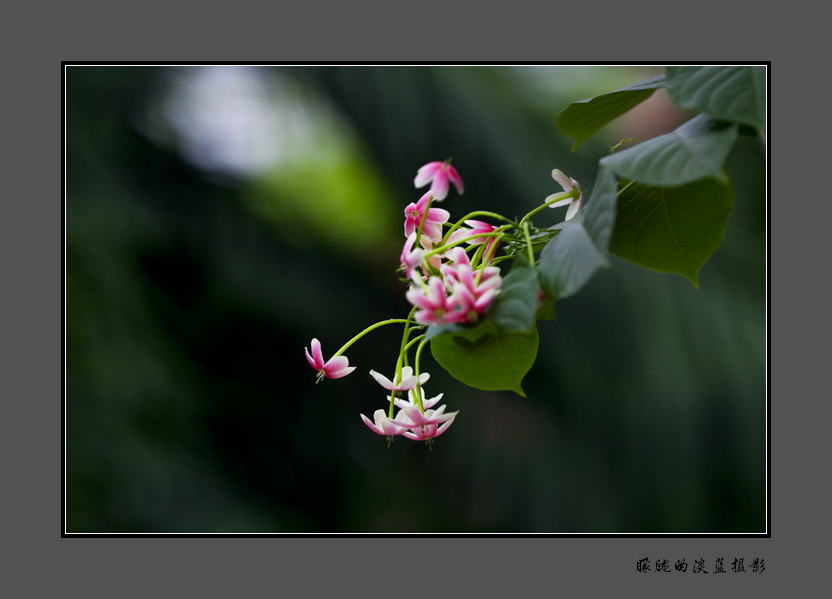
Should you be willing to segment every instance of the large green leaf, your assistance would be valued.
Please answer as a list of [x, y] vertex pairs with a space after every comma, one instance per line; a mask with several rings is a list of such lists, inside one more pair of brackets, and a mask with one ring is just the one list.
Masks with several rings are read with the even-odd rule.
[[521, 384], [523, 378], [535, 361], [539, 342], [537, 328], [533, 327], [528, 333], [504, 333], [499, 331], [494, 323], [484, 319], [477, 326], [460, 332], [439, 334], [432, 338], [430, 344], [432, 354], [438, 363], [457, 379], [470, 386], [485, 390], [511, 390], [525, 397]]
[[538, 267], [540, 286], [547, 296], [554, 299], [560, 299], [575, 293], [586, 284], [598, 268], [609, 265], [607, 250], [615, 221], [616, 191], [616, 181], [609, 169], [601, 167], [590, 200], [576, 217], [559, 225], [560, 233], [549, 242], [541, 252]]
[[698, 289], [698, 272], [723, 240], [728, 219], [734, 208], [734, 193], [730, 181], [724, 183], [711, 179], [705, 179], [679, 187], [654, 187], [638, 184], [626, 188], [619, 196], [616, 225], [609, 249], [611, 253], [641, 266], [662, 272], [682, 274]]
[[622, 177], [652, 186], [677, 186], [708, 178], [728, 180], [722, 165], [737, 137], [737, 126], [729, 123], [715, 121], [706, 115], [698, 115], [673, 131], [601, 159], [600, 163], [610, 168]]
[[714, 118], [752, 125], [765, 136], [766, 132], [766, 111], [767, 101], [766, 66], [673, 66], [666, 69], [668, 93], [677, 105], [708, 114]]
[[582, 142], [590, 137], [602, 127], [634, 107], [651, 96], [655, 90], [665, 86], [665, 74], [612, 92], [572, 103], [558, 116], [557, 125], [562, 133], [576, 140], [572, 150], [576, 150]]
[[502, 282], [499, 293], [486, 315], [487, 319], [493, 322], [501, 332], [529, 332], [535, 324], [538, 300], [538, 286], [536, 270], [523, 253], [518, 253], [515, 257], [512, 269]]

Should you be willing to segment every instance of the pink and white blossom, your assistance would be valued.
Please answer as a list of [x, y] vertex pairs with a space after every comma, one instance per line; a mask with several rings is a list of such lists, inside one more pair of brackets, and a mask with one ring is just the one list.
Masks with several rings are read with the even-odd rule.
[[460, 321], [464, 321], [475, 322], [486, 311], [493, 301], [496, 296], [496, 289], [488, 289], [477, 295], [461, 283], [454, 286], [452, 295], [456, 303], [460, 315], [465, 315], [460, 317]]
[[453, 183], [459, 194], [463, 194], [464, 188], [463, 182], [457, 171], [448, 161], [444, 162], [435, 161], [427, 163], [418, 169], [414, 182], [415, 188], [420, 188], [431, 182], [431, 187], [429, 192], [437, 202], [444, 200], [447, 196], [449, 185], [449, 181]]
[[[394, 402], [400, 402], [394, 405], [402, 408], [408, 405], [418, 407], [417, 392], [415, 389], [411, 389], [407, 395], [407, 400], [401, 399], [395, 399]], [[429, 399], [423, 397], [421, 402], [424, 409], [430, 409], [442, 399], [445, 393], [440, 393], [433, 398]]]
[[410, 428], [425, 426], [431, 424], [440, 424], [454, 417], [459, 412], [455, 412], [448, 414], [444, 413], [445, 408], [444, 404], [435, 410], [431, 408], [426, 409], [422, 413], [418, 405], [396, 400], [395, 405], [401, 409], [407, 418], [401, 418], [401, 415], [397, 416], [396, 422], [402, 424], [408, 424]]
[[421, 426], [402, 432], [402, 436], [412, 440], [423, 440], [429, 443], [435, 438], [444, 433], [454, 421], [455, 415], [440, 425], [434, 423]]
[[[471, 219], [463, 222], [473, 228], [460, 228], [453, 232], [448, 239], [448, 243], [451, 244], [479, 234], [487, 234], [496, 231], [497, 227], [483, 221]], [[468, 245], [478, 245], [486, 243], [485, 255], [493, 257], [500, 244], [495, 237], [476, 237], [467, 241]]]
[[[381, 386], [390, 391], [408, 391], [413, 389], [417, 384], [424, 385], [430, 377], [429, 373], [421, 373], [418, 377], [413, 374], [413, 369], [407, 365], [401, 368], [400, 382], [395, 383], [386, 377], [372, 370], [370, 372], [371, 375]], [[398, 377], [394, 376], [394, 380]]]
[[406, 293], [407, 300], [413, 305], [419, 308], [413, 318], [421, 324], [445, 324], [451, 322], [455, 322], [454, 317], [455, 300], [448, 295], [444, 281], [439, 277], [434, 276], [429, 279], [424, 288], [418, 284], [412, 285]]
[[403, 436], [413, 440], [423, 440], [427, 441], [441, 435], [452, 423], [458, 412], [453, 412], [445, 415], [445, 405], [441, 406], [437, 409], [432, 409], [434, 405], [439, 402], [444, 394], [440, 394], [432, 399], [425, 399], [421, 402], [425, 412], [421, 411], [412, 390], [409, 395], [409, 401], [395, 400], [395, 405], [400, 408], [400, 412], [392, 422], [397, 425], [405, 426], [410, 430], [401, 432]]
[[[408, 426], [397, 424], [389, 418], [384, 410], [379, 409], [374, 412], [374, 422], [361, 413], [361, 418], [369, 428], [378, 434], [390, 437], [402, 434], [408, 430]], [[400, 411], [399, 415], [403, 415]]]
[[[494, 266], [488, 267], [482, 267], [475, 272], [466, 251], [460, 247], [454, 247], [446, 253], [451, 263], [443, 265], [440, 271], [450, 287], [461, 282], [473, 292], [492, 288], [496, 289], [501, 285], [500, 269]], [[475, 280], [479, 275], [479, 283]]]
[[334, 379], [341, 378], [351, 373], [356, 367], [349, 367], [348, 357], [344, 356], [336, 356], [325, 362], [322, 355], [320, 342], [315, 337], [310, 344], [312, 349], [311, 356], [308, 348], [305, 348], [306, 357], [310, 365], [318, 371], [318, 382], [323, 378], [329, 378]]
[[[431, 192], [427, 192], [415, 203], [411, 203], [406, 207], [405, 212], [406, 217], [404, 230], [406, 238], [417, 231], [424, 216], [424, 223], [422, 227], [422, 234], [428, 237], [435, 242], [441, 241], [442, 235], [442, 225], [447, 222], [451, 215], [448, 211], [438, 208], [427, 208], [428, 203], [431, 197]], [[425, 211], [427, 209], [427, 214], [425, 217]]]
[[478, 319], [492, 303], [501, 284], [500, 269], [496, 267], [484, 267], [475, 273], [465, 251], [458, 247], [448, 251], [448, 257], [452, 260], [453, 264], [442, 265], [441, 272], [446, 282], [452, 289], [451, 297], [457, 311], [455, 322], [474, 321]]
[[564, 192], [548, 196], [544, 201], [547, 202], [554, 200], [559, 196], [570, 194], [574, 190], [578, 190], [578, 197], [568, 197], [562, 200], [554, 202], [548, 206], [551, 208], [555, 208], [570, 204], [564, 220], [567, 221], [574, 217], [581, 207], [583, 200], [583, 195], [580, 188], [580, 184], [573, 178], [569, 178], [561, 171], [557, 169], [553, 169], [552, 174], [553, 179], [560, 184]]

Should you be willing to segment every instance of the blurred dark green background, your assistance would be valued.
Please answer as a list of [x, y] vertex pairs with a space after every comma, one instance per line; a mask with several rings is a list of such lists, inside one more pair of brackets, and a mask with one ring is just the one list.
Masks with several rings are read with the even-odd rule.
[[[765, 158], [758, 139], [742, 138], [727, 162], [737, 196], [724, 243], [702, 270], [698, 292], [683, 277], [646, 271], [617, 259], [576, 296], [557, 303], [559, 322], [541, 322], [539, 357], [524, 382], [527, 399], [510, 393], [477, 391], [455, 381], [426, 356], [430, 395], [442, 391], [447, 408], [461, 413], [430, 452], [423, 444], [397, 438], [390, 448], [358, 418], [387, 404], [369, 371], [393, 372], [402, 330], [397, 325], [379, 329], [346, 352], [357, 371], [345, 379], [316, 382], [302, 350], [316, 336], [329, 356], [358, 331], [379, 320], [405, 316], [409, 308], [396, 269], [403, 239], [403, 208], [422, 194], [411, 185], [419, 165], [452, 157], [467, 186], [463, 197], [453, 191], [443, 205], [456, 218], [479, 208], [519, 217], [559, 188], [549, 174], [556, 166], [591, 190], [598, 158], [623, 137], [647, 138], [673, 129], [684, 117], [660, 94], [571, 153], [572, 142], [555, 128], [556, 116], [568, 103], [638, 82], [663, 71], [641, 67], [140, 67], [68, 66], [66, 72], [66, 523], [67, 532], [151, 532], [256, 533], [765, 532], [766, 520], [766, 325]], [[535, 222], [562, 221], [563, 212], [546, 211]]]

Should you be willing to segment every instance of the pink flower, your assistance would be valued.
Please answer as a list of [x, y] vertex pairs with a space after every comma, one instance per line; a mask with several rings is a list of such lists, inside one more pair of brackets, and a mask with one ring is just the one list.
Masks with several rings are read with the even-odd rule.
[[316, 338], [311, 341], [312, 352], [311, 356], [308, 348], [305, 349], [307, 359], [310, 365], [318, 371], [318, 383], [323, 377], [335, 379], [343, 377], [351, 373], [356, 367], [348, 367], [348, 360], [346, 356], [340, 356], [334, 357], [325, 363], [322, 356], [321, 347], [320, 343]]
[[477, 295], [461, 283], [454, 286], [453, 297], [455, 300], [460, 314], [465, 316], [461, 320], [472, 322], [478, 320], [481, 315], [486, 311], [496, 296], [496, 289], [488, 289]]
[[412, 390], [409, 395], [409, 401], [395, 400], [395, 405], [401, 409], [393, 423], [411, 429], [406, 432], [402, 432], [403, 436], [413, 440], [423, 440], [428, 441], [440, 435], [450, 426], [458, 412], [448, 414], [444, 413], [445, 408], [444, 404], [435, 410], [431, 408], [442, 398], [443, 393], [429, 400], [423, 400], [424, 412], [420, 411]]
[[443, 324], [451, 322], [455, 322], [453, 312], [455, 305], [455, 301], [448, 297], [445, 285], [442, 279], [438, 277], [431, 277], [424, 288], [417, 284], [412, 286], [406, 293], [407, 300], [413, 305], [419, 308], [414, 317], [416, 321], [422, 324], [430, 323], [435, 324]]
[[454, 412], [450, 414], [444, 414], [445, 406], [443, 405], [436, 410], [429, 408], [422, 412], [417, 405], [404, 402], [400, 400], [396, 400], [395, 405], [403, 411], [406, 418], [401, 418], [401, 414], [396, 418], [396, 422], [402, 424], [407, 424], [409, 428], [419, 427], [434, 424], [440, 424], [455, 417], [458, 412]]
[[[428, 208], [421, 233], [436, 242], [442, 239], [442, 224], [446, 223], [450, 217], [450, 213], [445, 210], [437, 208]], [[424, 215], [428, 202], [431, 197], [431, 191], [422, 196], [418, 202], [409, 204], [405, 210], [405, 236], [409, 236], [416, 231], [417, 231]]]
[[547, 202], [554, 200], [559, 196], [578, 190], [578, 198], [568, 197], [560, 201], [557, 201], [549, 205], [550, 209], [570, 204], [564, 220], [567, 221], [574, 217], [582, 205], [583, 197], [579, 184], [575, 179], [569, 178], [560, 170], [554, 169], [552, 172], [553, 179], [559, 183], [564, 190], [563, 193], [549, 195], [544, 201]]
[[463, 182], [457, 171], [448, 161], [444, 162], [437, 161], [428, 163], [421, 167], [418, 171], [414, 181], [415, 188], [420, 188], [432, 182], [429, 192], [437, 202], [444, 200], [447, 195], [449, 187], [449, 180], [454, 184], [459, 194], [462, 194], [464, 190]]
[[400, 261], [405, 273], [408, 278], [413, 278], [416, 268], [422, 265], [424, 258], [424, 251], [420, 248], [413, 250], [412, 248], [415, 242], [416, 237], [416, 233], [412, 232], [408, 237], [403, 247], [402, 253], [400, 257]]
[[[390, 437], [402, 434], [409, 429], [407, 426], [400, 425], [389, 419], [384, 410], [379, 409], [374, 412], [374, 422], [371, 422], [367, 416], [361, 414], [361, 417], [365, 424], [378, 434]], [[399, 415], [403, 415], [400, 411]]]
[[[473, 228], [461, 228], [451, 234], [448, 240], [449, 244], [474, 235], [491, 233], [498, 228], [482, 221], [471, 219], [464, 222]], [[487, 243], [484, 255], [492, 257], [495, 255], [496, 251], [500, 244], [494, 237], [480, 237], [466, 241], [470, 245], [477, 245]], [[492, 247], [496, 242], [496, 247]]]
[[484, 267], [481, 272], [474, 272], [466, 252], [461, 248], [457, 247], [452, 249], [448, 254], [453, 262], [453, 266], [446, 264], [441, 268], [441, 272], [452, 289], [452, 298], [460, 316], [454, 322], [477, 320], [490, 305], [496, 296], [497, 290], [501, 284], [500, 269], [496, 267]]
[[430, 377], [429, 373], [423, 373], [417, 378], [413, 373], [412, 367], [404, 366], [401, 371], [400, 382], [396, 384], [382, 375], [372, 370], [370, 372], [371, 375], [381, 386], [390, 391], [408, 391], [414, 388], [418, 382], [420, 386], [425, 384]]
[[405, 437], [414, 440], [423, 440], [428, 443], [432, 442], [432, 439], [441, 435], [447, 430], [453, 422], [455, 417], [455, 415], [440, 425], [433, 423], [414, 428], [412, 428], [408, 431], [400, 433]]

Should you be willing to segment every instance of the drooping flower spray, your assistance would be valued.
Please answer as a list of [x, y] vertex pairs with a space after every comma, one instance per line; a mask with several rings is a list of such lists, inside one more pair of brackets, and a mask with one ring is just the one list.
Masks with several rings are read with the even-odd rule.
[[[520, 252], [534, 262], [529, 218], [543, 208], [569, 205], [566, 219], [570, 219], [580, 210], [583, 197], [578, 183], [556, 169], [551, 175], [563, 188], [563, 192], [546, 198], [543, 204], [518, 221], [491, 212], [474, 211], [450, 225], [450, 212], [432, 205], [446, 199], [452, 183], [460, 195], [464, 190], [463, 180], [450, 160], [430, 162], [418, 169], [414, 184], [417, 189], [430, 184], [429, 190], [404, 209], [404, 242], [400, 257], [400, 270], [407, 285], [404, 294], [412, 308], [406, 318], [384, 320], [368, 327], [348, 342], [328, 360], [324, 360], [319, 339], [313, 339], [305, 354], [309, 363], [318, 373], [317, 380], [342, 378], [355, 370], [343, 354], [352, 344], [376, 328], [389, 324], [404, 324], [404, 330], [392, 377], [385, 376], [374, 370], [368, 372], [387, 393], [387, 408], [375, 410], [372, 419], [361, 413], [361, 420], [374, 432], [386, 438], [389, 445], [393, 438], [399, 436], [428, 443], [446, 431], [454, 421], [458, 412], [447, 413], [445, 405], [437, 406], [443, 394], [427, 399], [423, 390], [431, 375], [420, 370], [422, 351], [429, 342], [428, 327], [470, 327], [488, 318], [489, 310], [499, 298], [504, 278], [498, 263]], [[536, 236], [554, 236], [557, 232], [550, 229], [535, 230]], [[499, 248], [509, 248], [503, 256], [497, 256]], [[535, 291], [535, 301], [541, 293], [538, 287]], [[485, 222], [481, 218], [493, 219], [495, 223]], [[415, 355], [412, 364], [409, 357], [412, 351]]]

